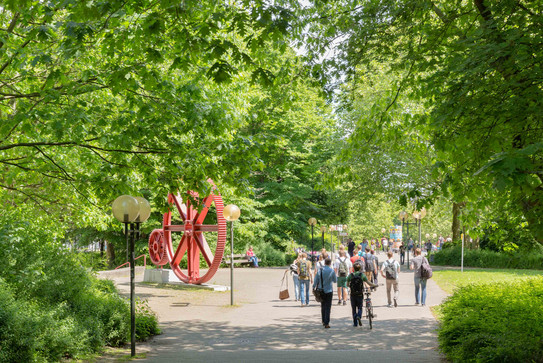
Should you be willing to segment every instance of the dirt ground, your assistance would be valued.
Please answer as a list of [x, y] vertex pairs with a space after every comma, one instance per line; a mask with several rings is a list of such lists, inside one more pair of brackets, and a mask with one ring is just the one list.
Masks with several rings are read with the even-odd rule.
[[[372, 359], [376, 362], [442, 362], [444, 357], [437, 351], [437, 323], [429, 307], [440, 304], [446, 295], [432, 280], [428, 281], [427, 307], [415, 306], [413, 275], [402, 266], [400, 277], [400, 295], [398, 308], [387, 308], [386, 287], [379, 287], [372, 297], [377, 317], [374, 321], [373, 330], [369, 330], [367, 319], [363, 319], [363, 328], [353, 328], [350, 304], [339, 306], [335, 294], [331, 315], [331, 329], [323, 329], [320, 318], [320, 305], [310, 297], [310, 306], [302, 308], [295, 300], [292, 279], [288, 273], [290, 300], [280, 300], [278, 296], [285, 268], [236, 268], [234, 276], [234, 306], [230, 306], [230, 291], [222, 292], [189, 289], [168, 285], [143, 283], [143, 273], [136, 276], [136, 296], [148, 301], [149, 306], [157, 313], [163, 333], [147, 342], [137, 344], [137, 352], [144, 356], [141, 361], [154, 362], [292, 362], [307, 358], [314, 362], [342, 359]], [[220, 285], [230, 286], [230, 269], [220, 269], [210, 283]], [[122, 294], [129, 295], [129, 278], [127, 273], [113, 277]]]

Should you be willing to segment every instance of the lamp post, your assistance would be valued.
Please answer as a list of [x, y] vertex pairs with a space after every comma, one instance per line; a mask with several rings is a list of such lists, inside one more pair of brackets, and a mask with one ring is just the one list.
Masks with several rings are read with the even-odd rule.
[[325, 246], [325, 238], [324, 236], [327, 229], [326, 226], [321, 226], [320, 231], [321, 229], [322, 239], [322, 247], [324, 250]]
[[[399, 218], [402, 222], [402, 241], [405, 247], [405, 243], [406, 239], [410, 236], [409, 233], [409, 225], [417, 225], [416, 221], [410, 223], [408, 220], [410, 216], [408, 212], [402, 210], [399, 214]], [[409, 243], [407, 240], [407, 264], [409, 267]], [[405, 236], [403, 233], [403, 229], [405, 225], [407, 227]], [[415, 247], [414, 245], [413, 248]]]
[[127, 195], [123, 195], [115, 199], [112, 205], [112, 210], [114, 217], [125, 225], [124, 231], [127, 244], [127, 250], [130, 268], [130, 294], [131, 316], [131, 357], [135, 356], [135, 334], [136, 330], [135, 321], [135, 254], [134, 250], [135, 238], [139, 237], [140, 229], [140, 224], [146, 221], [150, 215], [151, 210], [149, 202], [145, 198], [139, 197], [134, 197]]
[[308, 221], [308, 224], [311, 225], [311, 231], [312, 237], [311, 242], [311, 261], [313, 264], [314, 260], [313, 261], [314, 256], [313, 252], [314, 250], [314, 226], [315, 226], [317, 222], [315, 218], [311, 217]]
[[333, 231], [335, 230], [335, 226], [334, 225], [330, 225], [329, 227], [330, 237], [330, 243], [331, 243], [330, 247], [331, 254], [331, 258], [334, 259], [334, 253], [333, 236]]
[[233, 244], [234, 240], [233, 227], [233, 223], [239, 218], [240, 214], [240, 209], [235, 205], [231, 204], [224, 207], [223, 211], [223, 215], [226, 220], [230, 222], [230, 227], [231, 247], [230, 266], [231, 288], [231, 305], [234, 305], [234, 293], [233, 284], [234, 280], [233, 267], [234, 260], [233, 253]]
[[422, 219], [426, 216], [426, 212], [425, 208], [423, 208], [419, 211], [414, 211], [413, 214], [412, 214], [415, 219], [415, 223], [419, 222], [418, 223], [419, 233], [419, 240], [421, 251], [422, 249], [422, 244], [421, 227], [421, 223]]

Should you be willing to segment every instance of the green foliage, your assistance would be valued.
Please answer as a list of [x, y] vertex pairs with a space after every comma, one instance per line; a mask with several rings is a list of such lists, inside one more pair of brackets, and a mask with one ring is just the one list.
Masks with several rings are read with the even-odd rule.
[[282, 251], [280, 251], [269, 245], [265, 244], [260, 244], [262, 245], [254, 246], [256, 256], [262, 260], [259, 262], [259, 266], [285, 266], [286, 264], [285, 253]]
[[[498, 252], [487, 250], [473, 250], [465, 248], [464, 253], [464, 266], [472, 267], [493, 268], [539, 269], [543, 271], [543, 254], [536, 252], [526, 252], [510, 253]], [[449, 248], [445, 248], [435, 254], [433, 263], [437, 265], [460, 266], [461, 262], [461, 246], [456, 246]]]
[[158, 319], [155, 313], [149, 308], [147, 301], [136, 299], [136, 339], [139, 341], [145, 341], [151, 337], [162, 333], [158, 325]]
[[[538, 82], [543, 73], [538, 60], [543, 56], [541, 42], [542, 7], [538, 2], [523, 4], [516, 1], [469, 1], [452, 3], [445, 1], [366, 1], [354, 6], [351, 1], [341, 0], [332, 2], [312, 1], [310, 6], [299, 7], [297, 2], [286, 1], [296, 9], [300, 21], [295, 29], [299, 41], [304, 43], [314, 72], [339, 101], [341, 123], [346, 126], [346, 140], [338, 173], [360, 189], [381, 193], [388, 190], [401, 194], [402, 205], [411, 200], [421, 204], [431, 204], [434, 199], [442, 195], [454, 202], [473, 205], [463, 211], [476, 221], [467, 225], [473, 228], [481, 215], [512, 214], [522, 216], [533, 238], [543, 243], [543, 223], [540, 217], [543, 211], [543, 171], [541, 113], [543, 106], [543, 91]], [[486, 210], [495, 200], [507, 205], [507, 209]], [[333, 46], [334, 57], [321, 56]], [[337, 79], [346, 80], [338, 93]]]
[[460, 288], [442, 304], [439, 310], [440, 320], [440, 327], [438, 335], [441, 350], [446, 354], [448, 359], [455, 362], [538, 362], [543, 360], [543, 342], [541, 338], [543, 334], [543, 277], [530, 277], [504, 283], [474, 284]]
[[[57, 361], [65, 357], [76, 357], [99, 351], [103, 345], [120, 346], [127, 342], [129, 336], [130, 314], [128, 302], [119, 295], [111, 281], [102, 281], [92, 277], [73, 254], [52, 239], [48, 231], [35, 224], [3, 220], [0, 229], [0, 314], [8, 314], [1, 321], [0, 335], [6, 334], [1, 340], [0, 359], [9, 362]], [[138, 313], [142, 316], [144, 329], [141, 336], [146, 337], [157, 332], [156, 316], [152, 315], [147, 308]]]

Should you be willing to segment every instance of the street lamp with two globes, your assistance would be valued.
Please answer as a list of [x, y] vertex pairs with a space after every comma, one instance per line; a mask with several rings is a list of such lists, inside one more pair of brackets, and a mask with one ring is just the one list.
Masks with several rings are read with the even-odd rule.
[[140, 231], [140, 224], [144, 222], [149, 218], [151, 211], [150, 204], [145, 198], [139, 197], [134, 197], [127, 195], [122, 195], [114, 200], [112, 206], [112, 210], [114, 217], [125, 225], [124, 231], [127, 245], [127, 251], [130, 269], [130, 290], [131, 312], [131, 356], [135, 356], [135, 268], [135, 254], [134, 249], [135, 239], [139, 237]]

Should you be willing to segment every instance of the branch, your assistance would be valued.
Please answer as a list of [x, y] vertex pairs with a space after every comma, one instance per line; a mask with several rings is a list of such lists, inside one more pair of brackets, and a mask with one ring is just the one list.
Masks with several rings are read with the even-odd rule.
[[20, 48], [9, 60], [4, 63], [4, 64], [0, 69], [0, 74], [4, 73], [3, 72], [9, 65], [13, 60], [19, 53], [20, 50], [24, 48], [30, 43], [31, 39], [28, 39]]
[[[8, 25], [7, 33], [12, 33], [16, 25], [17, 20], [19, 19], [20, 13], [18, 12], [16, 12], [13, 17], [12, 22], [11, 20], [9, 27]], [[4, 44], [4, 42], [2, 41], [0, 41], [0, 48], [2, 48]]]
[[0, 188], [2, 188], [20, 193], [26, 196], [35, 202], [44, 212], [48, 213], [47, 209], [35, 198], [39, 198], [50, 203], [54, 203], [53, 202], [41, 196], [27, 193], [19, 189], [0, 184]]
[[58, 164], [50, 157], [46, 154], [37, 146], [35, 146], [35, 150], [36, 149], [47, 159], [60, 170], [67, 178], [67, 180], [73, 181], [74, 179], [63, 167]]
[[492, 15], [490, 9], [485, 5], [484, 0], [474, 0], [474, 3], [483, 19], [488, 22], [492, 20]]

